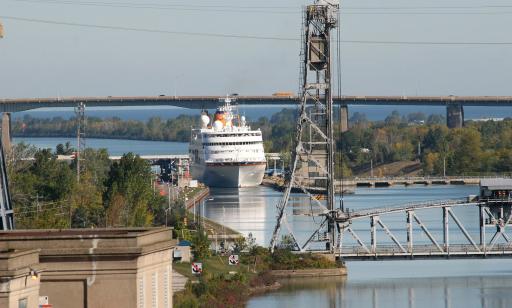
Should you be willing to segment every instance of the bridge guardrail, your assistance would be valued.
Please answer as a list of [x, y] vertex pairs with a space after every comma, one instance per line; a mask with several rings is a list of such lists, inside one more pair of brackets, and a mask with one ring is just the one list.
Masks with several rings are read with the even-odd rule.
[[470, 244], [450, 244], [448, 251], [439, 251], [435, 245], [415, 245], [412, 251], [403, 252], [400, 248], [395, 245], [379, 245], [376, 251], [368, 253], [362, 246], [343, 246], [342, 255], [372, 256], [385, 255], [399, 255], [418, 254], [439, 255], [462, 254], [460, 253], [469, 254], [501, 253], [504, 254], [512, 254], [512, 246], [505, 244], [496, 244], [493, 248], [486, 247], [485, 251], [483, 250], [483, 246], [480, 246], [480, 251]]
[[349, 212], [350, 218], [354, 219], [368, 217], [368, 216], [377, 215], [409, 210], [422, 209], [432, 207], [440, 207], [448, 205], [466, 205], [475, 204], [475, 202], [468, 202], [466, 198], [462, 199], [435, 200], [416, 203], [411, 202], [407, 203], [375, 208], [367, 208]]
[[401, 176], [395, 177], [391, 176], [383, 177], [353, 177], [342, 179], [345, 181], [398, 181], [402, 180], [413, 181], [430, 180], [428, 181], [435, 180], [446, 180], [469, 179], [483, 179], [506, 178], [512, 178], [512, 175], [508, 174], [509, 175], [493, 175], [471, 176], [467, 175], [453, 176], [448, 176], [444, 177], [440, 176], [433, 176], [413, 177]]

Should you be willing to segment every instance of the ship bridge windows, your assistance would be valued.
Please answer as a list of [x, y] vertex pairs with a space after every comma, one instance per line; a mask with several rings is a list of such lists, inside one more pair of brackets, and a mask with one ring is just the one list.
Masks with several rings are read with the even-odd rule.
[[257, 136], [261, 136], [261, 132], [254, 132], [249, 133], [240, 133], [222, 134], [209, 134], [206, 136], [211, 137], [242, 137]]
[[258, 144], [262, 144], [262, 141], [245, 141], [241, 142], [217, 142], [207, 143], [203, 143], [203, 147], [208, 146], [217, 146], [236, 145], [249, 145]]

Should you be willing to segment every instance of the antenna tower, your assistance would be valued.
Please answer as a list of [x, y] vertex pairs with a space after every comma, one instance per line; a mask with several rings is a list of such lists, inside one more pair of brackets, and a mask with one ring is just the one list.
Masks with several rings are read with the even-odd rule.
[[[334, 1], [318, 0], [315, 4], [305, 7], [302, 36], [301, 69], [301, 82], [299, 115], [296, 128], [295, 147], [292, 154], [292, 163], [284, 194], [277, 207], [277, 220], [271, 241], [271, 252], [275, 249], [282, 225], [287, 228], [294, 242], [294, 249], [300, 251], [307, 251], [313, 242], [323, 242], [321, 250], [334, 253], [335, 235], [335, 220], [337, 213], [335, 209], [335, 188], [334, 165], [335, 155], [333, 125], [333, 102], [332, 98], [333, 84], [331, 74], [331, 30], [337, 27], [339, 4]], [[310, 198], [311, 206], [309, 215], [320, 217], [314, 221], [317, 223], [316, 230], [301, 244], [287, 221], [287, 207], [291, 207], [290, 196], [292, 190], [300, 191]], [[325, 197], [320, 197], [316, 195], [318, 191], [324, 191]]]
[[81, 164], [81, 160], [84, 161], [85, 157], [83, 157], [85, 152], [86, 144], [86, 138], [85, 131], [86, 125], [85, 108], [85, 104], [81, 101], [75, 108], [75, 112], [77, 124], [77, 143], [76, 162], [77, 182], [80, 183], [80, 175], [84, 168], [84, 164]]

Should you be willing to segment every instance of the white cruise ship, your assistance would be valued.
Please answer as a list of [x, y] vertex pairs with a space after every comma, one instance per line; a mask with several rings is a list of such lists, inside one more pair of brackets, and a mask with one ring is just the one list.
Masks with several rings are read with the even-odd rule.
[[239, 116], [236, 111], [236, 107], [231, 105], [233, 98], [225, 97], [223, 106], [218, 108], [213, 117], [213, 123], [210, 124], [212, 120], [208, 114], [204, 112], [201, 116], [201, 128], [192, 130], [189, 153], [192, 162], [190, 166], [192, 177], [211, 187], [248, 187], [260, 185], [263, 179], [266, 163], [263, 145], [262, 134], [260, 130], [252, 130], [247, 124], [244, 116]]

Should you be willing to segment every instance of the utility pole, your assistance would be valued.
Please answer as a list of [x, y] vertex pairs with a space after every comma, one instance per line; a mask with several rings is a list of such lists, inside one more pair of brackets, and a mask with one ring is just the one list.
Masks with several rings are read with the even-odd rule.
[[[315, 242], [319, 243], [314, 247], [334, 254], [336, 227], [334, 162], [335, 158], [333, 123], [333, 104], [332, 93], [334, 84], [331, 72], [332, 57], [331, 52], [331, 32], [338, 24], [339, 0], [316, 0], [315, 4], [306, 6], [303, 13], [302, 52], [301, 79], [299, 115], [296, 128], [296, 133], [292, 158], [291, 172], [287, 178], [285, 191], [277, 207], [277, 219], [270, 245], [272, 253], [276, 246], [281, 227], [285, 226], [293, 240], [295, 250], [306, 251]], [[311, 208], [311, 214], [322, 218], [322, 222], [304, 243], [299, 243], [291, 227], [287, 222], [287, 209], [291, 192], [294, 188], [304, 192], [305, 197], [309, 197], [315, 209]], [[325, 204], [313, 196], [315, 188], [325, 190], [326, 200]]]
[[[9, 190], [7, 170], [3, 144], [0, 140], [0, 230], [11, 230], [15, 228], [14, 223], [14, 214], [11, 203], [11, 199]], [[4, 32], [2, 23], [0, 21], [0, 39], [4, 37]]]

